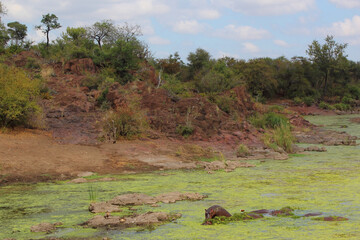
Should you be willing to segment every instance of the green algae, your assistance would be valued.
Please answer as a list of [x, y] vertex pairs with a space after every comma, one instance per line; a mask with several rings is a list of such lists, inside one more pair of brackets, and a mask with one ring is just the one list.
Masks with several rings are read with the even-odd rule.
[[[357, 226], [360, 221], [360, 178], [360, 146], [327, 146], [328, 152], [312, 152], [307, 154], [291, 156], [288, 160], [269, 160], [264, 162], [254, 161], [256, 168], [241, 168], [229, 173], [217, 171], [212, 175], [200, 170], [176, 171], [168, 171], [166, 177], [159, 172], [144, 174], [109, 176], [118, 179], [112, 182], [96, 182], [77, 184], [62, 182], [0, 187], [0, 239], [8, 238], [25, 239], [39, 239], [53, 237], [75, 239], [75, 238], [100, 239], [107, 237], [114, 239], [276, 239], [360, 239], [360, 231]], [[106, 201], [120, 194], [140, 192], [154, 196], [161, 193], [174, 191], [187, 192], [197, 192], [210, 196], [204, 200], [195, 202], [183, 201], [172, 204], [159, 204], [160, 207], [142, 206], [136, 207], [136, 213], [143, 213], [149, 211], [162, 211], [172, 213], [182, 213], [182, 217], [175, 222], [149, 229], [137, 228], [122, 230], [105, 230], [84, 228], [78, 225], [95, 216], [88, 211], [89, 201], [89, 185], [97, 191], [96, 201]], [[247, 212], [257, 209], [279, 209], [284, 206], [293, 206], [295, 216], [285, 217], [267, 217], [261, 219], [206, 226], [200, 224], [204, 221], [204, 209], [217, 204], [222, 206], [232, 213], [236, 213], [243, 209]], [[357, 116], [312, 117], [307, 118], [312, 122], [325, 125], [325, 128], [348, 132], [353, 135], [360, 136], [360, 124], [353, 123], [348, 119]], [[52, 234], [30, 233], [30, 227], [42, 222], [62, 222], [64, 225]], [[350, 219], [347, 221], [337, 222], [315, 221], [311, 218], [297, 218], [309, 212], [322, 212], [324, 216], [342, 216]], [[117, 214], [124, 216], [135, 212], [124, 206], [123, 212]], [[349, 126], [345, 130], [340, 126], [345, 124]]]

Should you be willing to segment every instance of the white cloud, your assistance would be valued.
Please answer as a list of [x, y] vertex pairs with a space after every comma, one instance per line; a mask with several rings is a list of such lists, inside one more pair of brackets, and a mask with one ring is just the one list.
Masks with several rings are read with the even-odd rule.
[[281, 15], [290, 14], [294, 13], [308, 10], [314, 6], [315, 0], [240, 0], [242, 1], [236, 0], [214, 0], [215, 4], [219, 6], [224, 6], [233, 10], [239, 12], [251, 15], [255, 14], [256, 15]]
[[287, 47], [290, 45], [288, 43], [282, 40], [274, 40], [274, 43], [279, 46], [283, 47]]
[[232, 24], [228, 25], [224, 27], [226, 28], [218, 30], [214, 34], [219, 37], [237, 40], [251, 40], [262, 39], [267, 37], [271, 35], [270, 34], [267, 30], [261, 29], [257, 29], [250, 26], [236, 26]]
[[9, 2], [5, 4], [4, 4], [7, 10], [8, 17], [15, 19], [18, 19], [18, 21], [23, 22], [29, 21], [33, 19], [35, 17], [32, 11], [28, 8], [27, 8], [23, 5], [18, 4], [14, 2]]
[[218, 19], [220, 17], [220, 13], [216, 10], [212, 9], [200, 9], [198, 12], [198, 17], [200, 17], [202, 19]]
[[244, 44], [243, 42], [243, 50], [247, 52], [253, 53], [257, 53], [260, 52], [259, 46], [258, 48], [255, 44], [249, 42], [245, 42]]
[[325, 28], [321, 29], [322, 32], [328, 34], [330, 31], [330, 33], [336, 35], [334, 36], [347, 37], [360, 36], [360, 16], [356, 15], [351, 19], [345, 19], [345, 20], [341, 22], [334, 22], [330, 28]]
[[152, 36], [151, 38], [150, 36], [148, 40], [150, 44], [159, 45], [169, 45], [171, 43], [170, 40], [162, 38], [158, 36]]
[[202, 24], [195, 20], [184, 20], [176, 22], [173, 26], [173, 29], [175, 32], [189, 34], [196, 34], [201, 32], [206, 28]]
[[335, 4], [340, 7], [347, 8], [356, 8], [360, 7], [360, 1], [358, 0], [331, 0], [329, 1]]
[[103, 7], [97, 10], [96, 14], [103, 16], [106, 16], [106, 19], [122, 20], [126, 20], [136, 18], [142, 16], [154, 16], [164, 14], [169, 12], [170, 10], [169, 6], [158, 1], [152, 0], [137, 0], [133, 1], [123, 1], [112, 3], [110, 7], [105, 4], [103, 5], [108, 7]]

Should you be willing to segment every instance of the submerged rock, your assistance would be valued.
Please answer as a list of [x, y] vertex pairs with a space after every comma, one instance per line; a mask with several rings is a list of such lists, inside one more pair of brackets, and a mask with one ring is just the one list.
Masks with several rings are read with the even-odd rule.
[[314, 220], [321, 221], [346, 221], [350, 219], [344, 217], [338, 216], [329, 216], [327, 217], [322, 217], [314, 218]]
[[120, 195], [109, 201], [110, 204], [123, 206], [130, 205], [139, 205], [148, 204], [150, 205], [155, 204], [158, 202], [169, 203], [173, 203], [177, 201], [188, 200], [197, 201], [207, 197], [208, 196], [197, 193], [190, 193], [170, 192], [172, 193], [167, 193], [161, 194], [155, 197], [140, 193], [128, 194]]
[[137, 226], [145, 226], [157, 224], [161, 224], [173, 221], [181, 217], [181, 214], [172, 214], [161, 212], [148, 212], [143, 214], [125, 217], [114, 216], [110, 216], [106, 217], [99, 215], [95, 216], [86, 222], [81, 225], [93, 228], [104, 228], [102, 227], [111, 228], [125, 228]]
[[326, 152], [327, 150], [325, 147], [311, 146], [308, 147], [303, 150], [305, 151], [309, 151], [322, 152]]
[[307, 214], [306, 214], [302, 217], [306, 217], [319, 216], [323, 214], [321, 213], [309, 213]]
[[51, 223], [41, 223], [37, 225], [32, 226], [30, 229], [32, 232], [45, 232], [50, 233], [55, 230], [56, 230], [56, 226], [62, 225], [62, 223], [60, 222], [58, 222], [53, 224]]
[[119, 212], [123, 211], [119, 208], [119, 206], [111, 204], [112, 203], [104, 202], [100, 202], [98, 203], [91, 203], [89, 207], [89, 211], [93, 213], [111, 212]]
[[189, 193], [171, 192], [169, 193], [165, 193], [154, 197], [144, 194], [140, 193], [126, 194], [118, 196], [109, 201], [105, 202], [95, 203], [90, 204], [89, 209], [92, 213], [107, 212], [117, 212], [121, 211], [118, 206], [129, 206], [144, 205], [144, 204], [148, 205], [157, 206], [156, 203], [160, 202], [165, 203], [174, 203], [177, 201], [189, 200], [190, 201], [195, 201], [202, 200], [208, 196], [197, 193]]

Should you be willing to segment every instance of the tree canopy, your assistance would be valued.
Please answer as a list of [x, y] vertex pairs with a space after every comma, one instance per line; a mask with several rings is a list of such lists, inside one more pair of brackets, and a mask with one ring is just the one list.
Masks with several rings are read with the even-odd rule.
[[42, 24], [35, 27], [36, 29], [41, 30], [45, 35], [46, 33], [47, 41], [47, 48], [49, 45], [49, 32], [52, 30], [57, 29], [61, 27], [60, 23], [58, 22], [58, 18], [56, 15], [47, 13], [49, 14], [43, 15], [41, 22]]
[[7, 24], [8, 28], [8, 31], [12, 40], [15, 40], [15, 44], [18, 45], [20, 41], [21, 43], [27, 35], [27, 26], [16, 21], [15, 22], [11, 22]]

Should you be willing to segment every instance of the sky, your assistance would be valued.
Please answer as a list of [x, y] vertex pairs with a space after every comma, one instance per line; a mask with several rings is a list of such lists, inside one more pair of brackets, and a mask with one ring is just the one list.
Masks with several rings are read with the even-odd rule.
[[360, 61], [360, 0], [100, 0], [0, 0], [7, 9], [7, 15], [3, 16], [2, 20], [5, 24], [12, 21], [18, 21], [28, 26], [28, 38], [37, 42], [46, 41], [45, 36], [40, 32], [34, 29], [34, 25], [39, 25], [43, 15], [48, 13], [55, 14], [63, 27], [51, 32], [50, 39], [53, 40], [69, 27], [80, 27], [89, 26], [98, 21], [110, 19], [119, 25], [126, 23], [140, 25], [143, 33], [142, 40], [149, 45], [154, 57], [159, 58], [165, 58], [177, 51], [185, 62], [189, 53], [201, 48], [207, 50], [213, 58], [219, 58], [227, 56], [246, 60], [261, 57], [267, 57], [276, 58], [282, 56], [289, 58], [296, 56], [306, 56], [306, 50], [314, 39], [322, 43], [327, 35], [333, 35], [336, 41], [340, 43], [349, 43], [346, 50], [349, 60]]

